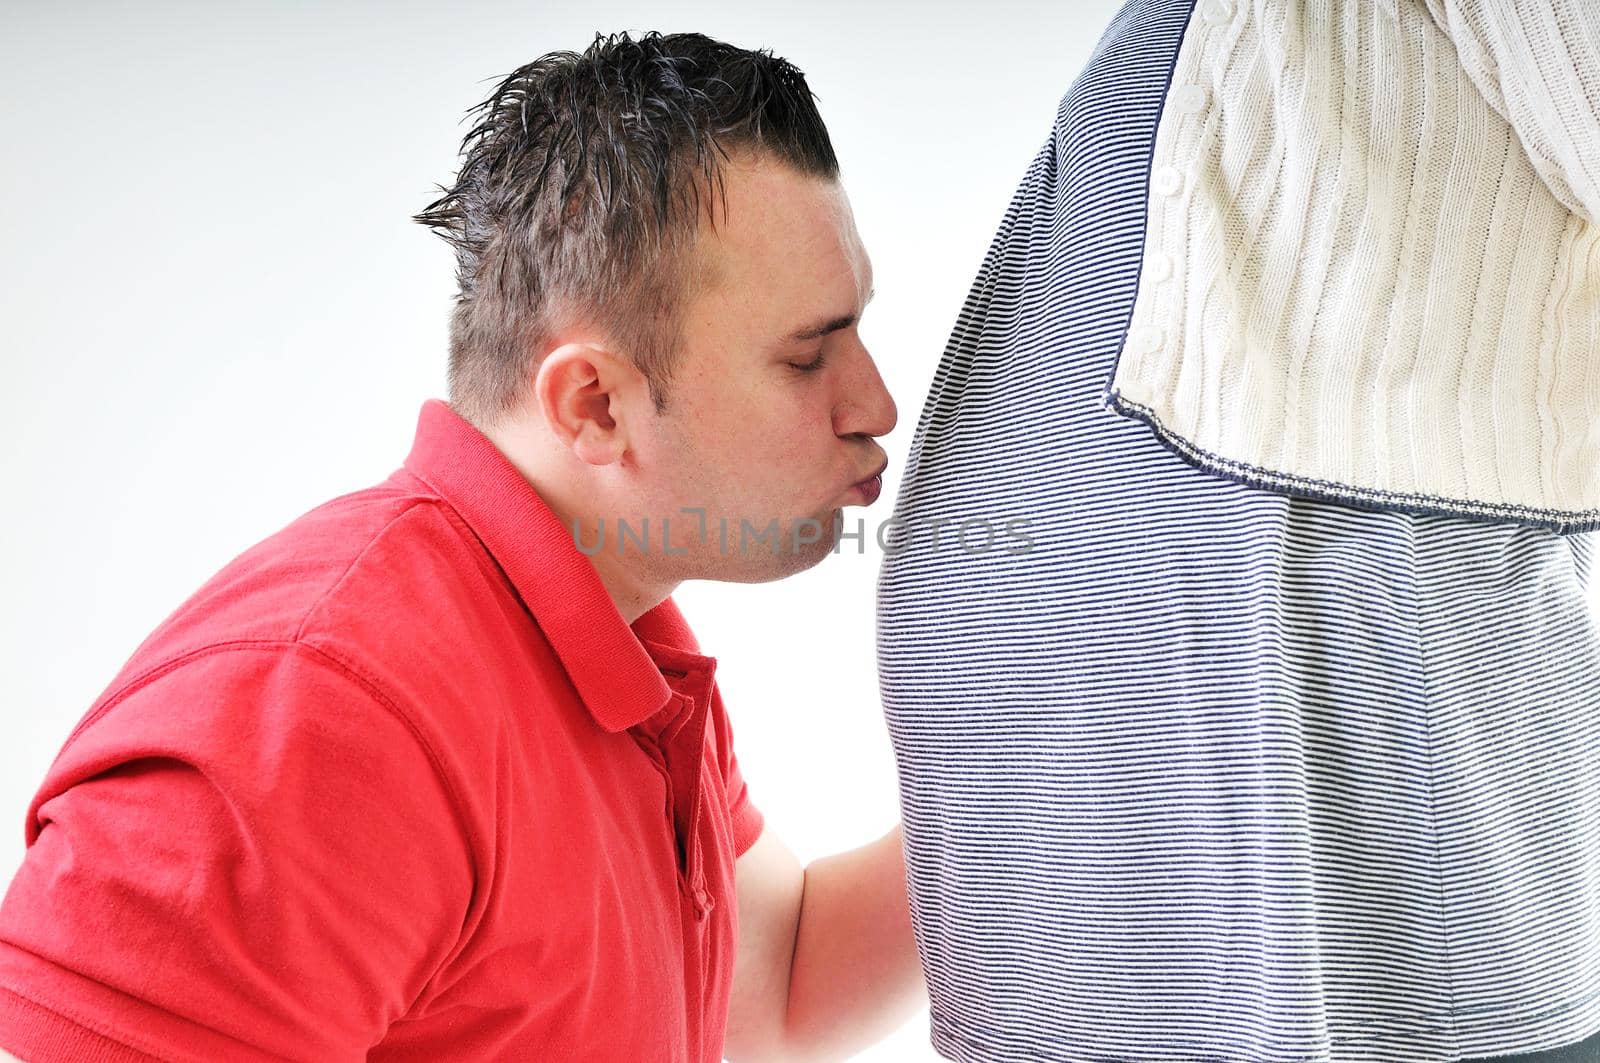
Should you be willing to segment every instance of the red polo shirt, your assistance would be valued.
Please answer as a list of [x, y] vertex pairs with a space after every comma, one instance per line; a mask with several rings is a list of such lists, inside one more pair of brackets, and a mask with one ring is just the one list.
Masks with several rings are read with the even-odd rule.
[[712, 1061], [721, 1057], [736, 938], [734, 861], [759, 835], [762, 819], [747, 799], [712, 669], [670, 599], [628, 627], [569, 533], [497, 448], [441, 402], [428, 402], [406, 465], [381, 485], [327, 502], [231, 562], [147, 639], [68, 739], [28, 811], [25, 860], [0, 907], [0, 1046], [28, 1060], [525, 1060]]

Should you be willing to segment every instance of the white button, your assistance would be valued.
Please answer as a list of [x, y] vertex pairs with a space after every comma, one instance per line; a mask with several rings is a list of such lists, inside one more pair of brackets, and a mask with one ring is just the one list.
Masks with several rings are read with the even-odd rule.
[[1164, 281], [1172, 275], [1174, 267], [1172, 255], [1157, 251], [1149, 254], [1145, 262], [1145, 273], [1152, 281], [1159, 282]]
[[1134, 329], [1130, 335], [1130, 345], [1135, 352], [1142, 354], [1152, 353], [1160, 349], [1164, 341], [1164, 333], [1160, 328], [1153, 326], [1141, 326]]
[[1223, 25], [1231, 20], [1233, 13], [1233, 4], [1228, 0], [1207, 0], [1202, 15], [1205, 20], [1213, 25]]
[[1204, 110], [1208, 104], [1209, 96], [1206, 90], [1201, 86], [1196, 84], [1186, 84], [1177, 89], [1174, 94], [1174, 102], [1180, 111], [1189, 114], [1195, 114]]
[[1175, 168], [1168, 166], [1159, 169], [1153, 174], [1152, 185], [1156, 192], [1168, 196], [1176, 196], [1183, 188], [1183, 175]]

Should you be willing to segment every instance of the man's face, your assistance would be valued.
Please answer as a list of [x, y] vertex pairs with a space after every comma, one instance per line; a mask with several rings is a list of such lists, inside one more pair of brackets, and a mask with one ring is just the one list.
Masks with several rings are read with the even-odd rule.
[[[697, 245], [705, 279], [683, 308], [683, 343], [667, 394], [667, 408], [637, 441], [636, 458], [652, 487], [654, 511], [672, 517], [672, 546], [688, 554], [656, 557], [679, 577], [751, 582], [773, 579], [810, 567], [831, 551], [843, 506], [869, 504], [879, 485], [867, 484], [887, 461], [874, 439], [893, 429], [897, 411], [856, 328], [872, 292], [872, 273], [840, 184], [801, 175], [774, 161], [749, 161], [725, 167], [726, 211], [719, 209], [715, 229], [703, 223]], [[706, 510], [704, 537], [696, 517], [677, 512], [686, 508]]]

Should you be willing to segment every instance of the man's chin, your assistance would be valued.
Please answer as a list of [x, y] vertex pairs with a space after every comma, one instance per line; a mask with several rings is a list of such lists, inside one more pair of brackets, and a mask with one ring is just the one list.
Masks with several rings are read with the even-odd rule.
[[759, 541], [741, 541], [739, 550], [730, 550], [714, 558], [713, 571], [702, 578], [726, 582], [757, 583], [776, 581], [814, 567], [832, 553], [843, 525], [842, 509], [836, 507], [823, 515], [797, 520], [786, 529]]

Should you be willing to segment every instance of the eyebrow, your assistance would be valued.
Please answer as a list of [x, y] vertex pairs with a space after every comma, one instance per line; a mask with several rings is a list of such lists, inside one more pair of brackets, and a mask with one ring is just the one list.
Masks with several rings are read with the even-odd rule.
[[856, 323], [858, 317], [854, 314], [837, 318], [797, 330], [785, 337], [781, 342], [786, 345], [798, 343], [816, 339], [837, 331], [848, 328]]
[[[832, 333], [855, 325], [859, 319], [859, 314], [850, 314], [801, 328], [789, 334], [780, 341], [783, 345], [788, 345], [817, 339]], [[867, 301], [869, 305], [875, 294], [875, 290], [870, 292]]]

